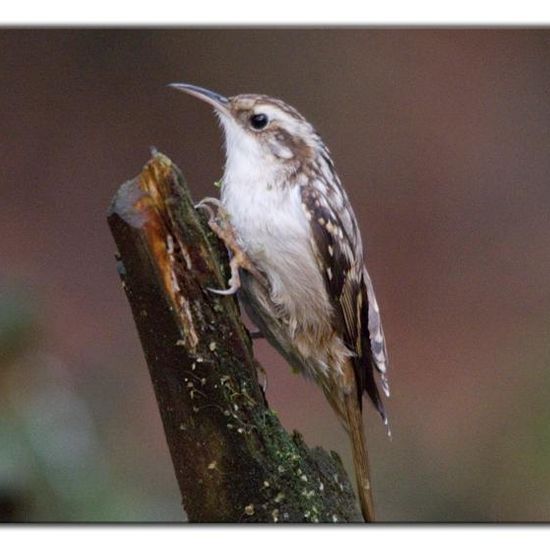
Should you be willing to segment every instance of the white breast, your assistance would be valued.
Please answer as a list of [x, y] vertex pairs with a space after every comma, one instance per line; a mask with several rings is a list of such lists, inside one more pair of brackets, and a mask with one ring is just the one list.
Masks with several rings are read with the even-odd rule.
[[274, 171], [267, 170], [255, 171], [253, 163], [243, 163], [241, 167], [228, 163], [222, 189], [222, 201], [244, 249], [252, 260], [269, 278], [272, 289], [272, 299], [287, 316], [291, 330], [317, 330], [318, 319], [329, 319], [331, 311], [323, 280], [314, 257], [309, 223], [302, 208], [299, 188], [295, 186], [285, 186], [269, 177]]

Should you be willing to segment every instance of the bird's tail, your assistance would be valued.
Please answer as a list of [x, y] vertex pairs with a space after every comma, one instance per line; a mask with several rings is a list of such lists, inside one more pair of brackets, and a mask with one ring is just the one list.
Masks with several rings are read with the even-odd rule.
[[371, 487], [370, 474], [367, 451], [361, 409], [358, 402], [356, 392], [353, 391], [344, 393], [344, 411], [352, 446], [352, 453], [356, 478], [358, 494], [362, 512], [365, 522], [374, 522], [374, 507]]

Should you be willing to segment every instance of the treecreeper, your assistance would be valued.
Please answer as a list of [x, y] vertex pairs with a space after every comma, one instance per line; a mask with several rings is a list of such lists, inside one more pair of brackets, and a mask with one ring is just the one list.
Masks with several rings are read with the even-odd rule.
[[175, 88], [210, 104], [219, 119], [225, 135], [226, 162], [221, 185], [221, 199], [205, 198], [197, 205], [208, 210], [210, 225], [231, 252], [231, 275], [227, 289], [208, 289], [226, 295], [237, 293], [245, 310], [260, 332], [293, 367], [320, 387], [350, 437], [358, 494], [364, 519], [369, 523], [375, 519], [370, 475], [362, 412], [363, 394], [367, 395], [387, 426], [388, 420], [376, 381], [388, 397], [388, 355], [378, 306], [371, 279], [364, 264], [364, 251], [356, 217], [336, 171], [329, 150], [315, 129], [298, 111], [281, 100], [264, 95], [244, 94], [229, 97], [189, 84], [170, 84]]

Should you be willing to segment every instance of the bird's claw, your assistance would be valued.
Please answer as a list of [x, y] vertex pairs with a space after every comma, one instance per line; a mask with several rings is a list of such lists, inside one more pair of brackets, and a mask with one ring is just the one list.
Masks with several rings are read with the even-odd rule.
[[241, 285], [239, 270], [240, 264], [239, 264], [237, 256], [235, 256], [230, 260], [231, 276], [229, 282], [229, 288], [225, 289], [219, 289], [207, 288], [209, 291], [219, 295], [226, 296], [235, 294], [239, 289]]
[[232, 285], [227, 289], [215, 289], [210, 287], [206, 287], [208, 291], [218, 295], [227, 296], [235, 294], [239, 289], [240, 288], [240, 284], [235, 284], [230, 281], [230, 285]]
[[220, 200], [213, 197], [206, 197], [194, 205], [195, 209], [202, 209], [206, 210], [209, 216], [209, 221], [214, 220], [217, 216], [213, 209], [212, 209], [211, 205], [215, 206], [218, 210], [223, 209], [222, 204]]
[[263, 339], [265, 337], [261, 330], [249, 330], [250, 338], [253, 340], [259, 339]]
[[201, 203], [199, 203], [195, 205], [195, 209], [202, 209], [206, 210], [207, 213], [209, 218], [208, 220], [209, 222], [215, 218], [215, 214], [213, 210], [210, 206], [206, 204], [202, 204], [202, 200]]
[[221, 209], [222, 205], [222, 204], [220, 200], [214, 197], [205, 197], [195, 205], [195, 209], [196, 208], [202, 207], [209, 204], [212, 204]]
[[265, 398], [268, 388], [268, 377], [267, 372], [263, 366], [257, 361], [256, 360], [256, 365], [257, 371], [261, 372], [263, 376], [263, 380], [259, 383]]
[[207, 290], [212, 293], [223, 296], [226, 296], [234, 294], [238, 289], [239, 288], [235, 288], [231, 287], [227, 289], [223, 290], [224, 289], [215, 289], [210, 287], [206, 287], [206, 291]]
[[[241, 285], [239, 273], [239, 268], [249, 271], [262, 285], [267, 286], [266, 278], [258, 271], [239, 244], [234, 230], [229, 220], [228, 214], [225, 210], [220, 200], [212, 197], [205, 197], [195, 205], [195, 209], [204, 208], [209, 215], [208, 224], [211, 229], [223, 242], [232, 255], [230, 263], [231, 275], [228, 289], [218, 289], [208, 288], [209, 291], [219, 295], [225, 296], [235, 294]], [[212, 206], [217, 207], [217, 212], [212, 207]]]

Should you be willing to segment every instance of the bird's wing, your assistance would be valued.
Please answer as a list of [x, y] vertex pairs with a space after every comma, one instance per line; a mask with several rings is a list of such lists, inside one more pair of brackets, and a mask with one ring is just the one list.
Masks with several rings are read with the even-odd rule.
[[336, 183], [330, 186], [320, 182], [310, 183], [301, 187], [301, 197], [304, 210], [309, 221], [312, 233], [312, 244], [334, 311], [334, 321], [346, 345], [354, 354], [353, 358], [360, 403], [363, 392], [368, 394], [385, 421], [386, 417], [383, 404], [374, 379], [374, 368], [380, 373], [383, 390], [389, 396], [389, 390], [386, 377], [387, 363], [387, 353], [378, 306], [370, 278], [363, 264], [363, 251], [358, 225], [346, 195], [338, 180], [332, 180]]

